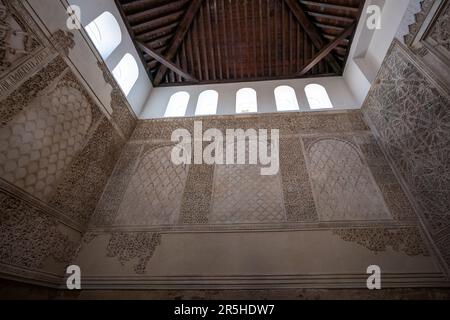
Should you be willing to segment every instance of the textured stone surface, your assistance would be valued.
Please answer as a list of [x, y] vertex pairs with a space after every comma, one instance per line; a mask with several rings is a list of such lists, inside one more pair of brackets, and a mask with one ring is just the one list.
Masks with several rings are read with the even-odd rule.
[[419, 229], [415, 227], [406, 227], [401, 229], [378, 228], [366, 229], [368, 228], [354, 229], [337, 229], [332, 231], [346, 241], [355, 242], [362, 246], [363, 246], [374, 252], [382, 252], [390, 248], [394, 249], [396, 251], [405, 253], [410, 256], [421, 255], [429, 256], [428, 250], [425, 245], [421, 235]]
[[139, 226], [150, 225], [171, 225], [177, 223], [179, 219], [181, 203], [188, 170], [188, 166], [175, 166], [170, 160], [171, 147], [164, 147], [149, 152], [142, 156], [137, 169], [132, 176], [118, 213], [115, 224], [122, 225], [135, 225]]
[[78, 246], [78, 242], [71, 239], [66, 235], [56, 219], [47, 215], [44, 209], [25, 202], [19, 198], [11, 196], [0, 189], [0, 262], [4, 264], [35, 270], [44, 268], [48, 258], [51, 258], [58, 263], [63, 263], [59, 270], [62, 273], [64, 269], [64, 264], [68, 264], [74, 259]]
[[[387, 57], [363, 107], [363, 111], [379, 135], [380, 141], [399, 173], [403, 178], [420, 207], [430, 231], [435, 237], [449, 227], [450, 223], [450, 113], [450, 101], [448, 95], [438, 87], [432, 79], [418, 67], [413, 57], [403, 48], [396, 41], [392, 46]], [[449, 243], [439, 243], [443, 254], [448, 257]]]
[[41, 92], [24, 110], [5, 126], [0, 129], [0, 177], [23, 189], [41, 199], [45, 201], [54, 190], [54, 186], [76, 154], [83, 146], [89, 129], [93, 120], [89, 101], [78, 89], [67, 82], [61, 81], [56, 87], [48, 92]]
[[321, 221], [382, 220], [392, 218], [388, 213], [381, 195], [374, 182], [367, 167], [363, 161], [355, 144], [346, 140], [326, 137], [325, 138], [309, 139], [304, 142], [308, 157], [310, 174], [318, 212]]
[[61, 280], [66, 266], [73, 261], [80, 244], [80, 240], [114, 167], [125, 141], [124, 136], [131, 134], [136, 120], [123, 100], [115, 100], [114, 109], [123, 116], [108, 120], [90, 96], [89, 89], [64, 60], [75, 45], [74, 34], [60, 30], [46, 36], [24, 7], [22, 1], [10, 0], [0, 2], [0, 24], [3, 31], [0, 36], [2, 44], [0, 51], [0, 215], [0, 272], [41, 281], [55, 282]]
[[132, 260], [137, 260], [139, 263], [133, 268], [137, 274], [142, 274], [146, 272], [147, 264], [153, 255], [156, 248], [161, 242], [161, 234], [153, 233], [137, 232], [139, 233], [112, 233], [107, 249], [107, 257], [117, 257], [122, 265]]
[[269, 222], [286, 221], [286, 218], [283, 207], [280, 177], [278, 175], [270, 176], [260, 176], [260, 167], [256, 165], [217, 165], [215, 171], [215, 175], [213, 205], [210, 215], [209, 221], [212, 223], [224, 224], [229, 223], [259, 223]]

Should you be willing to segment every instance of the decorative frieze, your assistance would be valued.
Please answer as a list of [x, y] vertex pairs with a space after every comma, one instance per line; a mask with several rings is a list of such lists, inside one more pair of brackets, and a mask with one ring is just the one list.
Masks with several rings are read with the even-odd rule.
[[116, 257], [120, 262], [123, 265], [133, 260], [137, 260], [138, 263], [134, 266], [134, 271], [138, 274], [145, 274], [147, 270], [147, 266], [156, 249], [161, 243], [161, 234], [157, 233], [141, 232], [128, 233], [116, 232], [112, 234], [107, 247], [107, 257]]
[[376, 253], [384, 252], [388, 250], [392, 250], [404, 253], [410, 256], [429, 256], [429, 252], [422, 238], [420, 231], [417, 227], [405, 227], [403, 228], [376, 228], [346, 229], [339, 229], [333, 230], [333, 233], [346, 241], [356, 243]]

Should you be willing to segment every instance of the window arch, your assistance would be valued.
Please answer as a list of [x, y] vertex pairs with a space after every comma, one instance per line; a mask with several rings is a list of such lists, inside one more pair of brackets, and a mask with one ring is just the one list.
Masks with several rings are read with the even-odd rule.
[[326, 90], [324, 87], [318, 84], [310, 84], [305, 87], [305, 91], [310, 107], [310, 109], [326, 109], [333, 108], [333, 106]]
[[257, 112], [257, 94], [255, 90], [250, 88], [243, 88], [238, 91], [236, 95], [236, 113], [253, 113]]
[[199, 97], [196, 109], [195, 115], [215, 115], [217, 112], [218, 99], [219, 95], [217, 91], [213, 90], [207, 90], [202, 92], [199, 96]]
[[278, 86], [274, 91], [277, 109], [279, 111], [290, 111], [299, 110], [298, 100], [297, 99], [295, 90], [292, 87], [288, 86]]
[[139, 70], [138, 65], [135, 59], [130, 53], [126, 53], [119, 63], [113, 70], [113, 75], [116, 80], [123, 91], [127, 97], [138, 78], [139, 74]]
[[164, 117], [181, 117], [185, 116], [190, 97], [189, 93], [182, 91], [176, 93], [172, 95], [167, 106]]
[[86, 31], [96, 47], [103, 59], [107, 59], [111, 53], [115, 50], [122, 40], [122, 35], [120, 27], [115, 17], [109, 12], [105, 11], [85, 27]]

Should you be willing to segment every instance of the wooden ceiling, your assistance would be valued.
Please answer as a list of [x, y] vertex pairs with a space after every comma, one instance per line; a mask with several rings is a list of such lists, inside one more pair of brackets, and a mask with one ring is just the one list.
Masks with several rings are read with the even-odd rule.
[[147, 69], [154, 86], [165, 86], [215, 83], [342, 75], [354, 34], [365, 0], [323, 0], [319, 1], [283, 0], [116, 0], [117, 5]]

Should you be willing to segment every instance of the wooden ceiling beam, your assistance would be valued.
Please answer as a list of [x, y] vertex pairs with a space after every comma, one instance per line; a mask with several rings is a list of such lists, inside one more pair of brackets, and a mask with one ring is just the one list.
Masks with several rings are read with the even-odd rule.
[[[178, 28], [178, 29], [166, 54], [165, 55], [165, 60], [170, 61], [174, 58], [184, 38], [186, 33], [190, 27], [193, 20], [200, 8], [202, 4], [203, 0], [192, 0], [192, 1]], [[162, 64], [159, 69], [155, 77], [154, 81], [154, 85], [157, 86], [161, 83], [165, 74], [167, 71], [167, 65]]]
[[340, 10], [350, 11], [354, 13], [358, 13], [359, 12], [359, 8], [357, 7], [353, 7], [340, 4], [335, 4], [325, 3], [314, 1], [312, 1], [300, 0], [301, 3], [308, 6], [320, 7], [320, 9]]
[[197, 82], [199, 81], [192, 76], [184, 71], [177, 65], [166, 59], [159, 54], [155, 51], [143, 44], [139, 42], [137, 42], [138, 47], [147, 54], [166, 67], [185, 79], [192, 82]]
[[128, 18], [132, 26], [139, 24], [139, 23], [155, 19], [164, 15], [167, 15], [171, 13], [176, 12], [183, 9], [186, 4], [188, 0], [178, 0], [178, 1], [160, 6], [155, 8], [145, 10], [134, 14], [129, 14]]
[[339, 21], [347, 23], [351, 23], [355, 20], [352, 18], [350, 18], [342, 16], [336, 15], [326, 14], [310, 11], [307, 10], [308, 15], [318, 18], [333, 20]]
[[347, 37], [351, 36], [356, 26], [356, 23], [352, 23], [341, 35], [332, 41], [322, 49], [303, 67], [301, 71], [297, 73], [297, 76], [303, 76], [307, 73], [333, 50], [338, 47], [342, 40], [346, 39]]
[[[325, 46], [325, 42], [319, 32], [316, 26], [312, 22], [297, 0], [284, 0], [292, 12], [312, 41], [314, 45], [318, 50], [322, 50]], [[340, 65], [332, 54], [328, 54], [325, 58], [330, 65], [337, 74], [341, 74], [342, 70]]]

